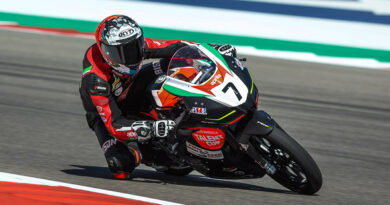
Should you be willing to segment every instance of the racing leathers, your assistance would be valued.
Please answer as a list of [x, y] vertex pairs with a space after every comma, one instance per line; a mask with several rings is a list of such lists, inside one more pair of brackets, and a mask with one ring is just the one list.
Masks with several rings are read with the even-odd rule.
[[[174, 127], [173, 121], [163, 120], [159, 121], [156, 113], [152, 111], [145, 97], [149, 84], [159, 76], [167, 71], [169, 60], [178, 49], [192, 43], [178, 40], [166, 41], [157, 41], [145, 38], [145, 59], [152, 58], [158, 58], [160, 59], [144, 65], [135, 75], [131, 76], [115, 72], [103, 58], [96, 44], [92, 45], [86, 52], [83, 62], [83, 72], [79, 90], [80, 94], [86, 114], [87, 121], [90, 128], [94, 130], [102, 149], [103, 149], [109, 168], [116, 178], [127, 178], [132, 170], [140, 163], [142, 159], [136, 142], [150, 139], [152, 137], [163, 137], [161, 133], [165, 133]], [[212, 45], [217, 48], [218, 45]]]

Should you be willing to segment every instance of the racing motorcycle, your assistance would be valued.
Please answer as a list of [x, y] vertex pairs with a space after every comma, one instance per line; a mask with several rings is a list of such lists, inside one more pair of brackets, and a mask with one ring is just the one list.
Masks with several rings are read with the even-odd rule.
[[185, 46], [177, 51], [170, 61], [167, 74], [158, 77], [149, 89], [148, 98], [153, 103], [153, 108], [149, 115], [156, 119], [167, 119], [176, 121], [176, 126], [172, 134], [165, 138], [156, 139], [139, 146], [144, 158], [143, 163], [168, 174], [184, 176], [195, 170], [208, 177], [226, 179], [248, 179], [259, 178], [267, 174], [276, 181], [290, 190], [304, 194], [314, 194], [321, 188], [322, 182], [321, 172], [312, 157], [267, 113], [257, 109], [259, 93], [249, 72], [243, 63], [244, 59], [238, 59], [234, 57], [222, 55], [212, 47], [207, 44]]

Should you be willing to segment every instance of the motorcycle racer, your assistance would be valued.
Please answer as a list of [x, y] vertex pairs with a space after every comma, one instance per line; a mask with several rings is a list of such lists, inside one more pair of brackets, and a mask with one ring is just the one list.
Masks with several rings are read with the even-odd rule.
[[[175, 122], [171, 120], [159, 120], [157, 114], [151, 110], [145, 98], [145, 94], [149, 84], [159, 76], [167, 71], [169, 60], [178, 49], [193, 42], [177, 40], [161, 41], [144, 38], [142, 30], [134, 20], [124, 15], [114, 15], [106, 18], [98, 25], [95, 34], [96, 43], [89, 47], [85, 54], [83, 62], [83, 72], [79, 90], [89, 127], [94, 131], [103, 150], [110, 170], [116, 179], [125, 179], [129, 177], [132, 170], [139, 165], [142, 159], [137, 143], [147, 141], [153, 138], [164, 138], [174, 128]], [[236, 56], [235, 48], [230, 45], [222, 45], [210, 44], [223, 54]], [[159, 58], [159, 60], [143, 65], [143, 59]]]

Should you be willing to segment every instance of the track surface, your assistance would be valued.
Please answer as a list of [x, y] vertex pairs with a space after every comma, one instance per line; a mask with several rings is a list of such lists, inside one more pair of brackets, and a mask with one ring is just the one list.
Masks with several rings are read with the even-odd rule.
[[194, 173], [186, 177], [173, 177], [158, 173], [147, 167], [141, 166], [133, 173], [134, 179], [130, 181], [119, 181], [111, 179], [103, 154], [93, 133], [88, 129], [78, 92], [78, 84], [82, 70], [81, 63], [85, 50], [93, 40], [59, 36], [31, 34], [11, 31], [0, 30], [0, 134], [2, 142], [0, 146], [0, 171], [95, 187], [188, 204], [381, 204], [390, 204], [389, 192], [390, 182], [390, 71], [370, 70], [252, 57], [247, 57], [247, 64], [262, 94], [260, 98], [260, 106], [269, 113], [296, 139], [305, 147], [317, 162], [323, 174], [324, 182], [323, 188], [314, 196], [297, 195], [287, 190], [267, 177], [262, 179], [230, 181], [210, 179]]

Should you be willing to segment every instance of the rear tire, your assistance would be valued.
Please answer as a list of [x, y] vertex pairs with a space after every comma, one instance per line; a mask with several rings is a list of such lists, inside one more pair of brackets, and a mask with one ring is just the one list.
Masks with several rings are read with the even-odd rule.
[[[293, 191], [304, 194], [314, 194], [322, 187], [322, 175], [316, 163], [303, 147], [300, 145], [279, 126], [277, 125], [271, 133], [266, 138], [259, 137], [255, 137], [255, 147], [261, 152], [263, 157], [273, 164], [277, 170], [275, 174], [270, 175], [275, 181]], [[260, 147], [261, 144], [263, 148]]]
[[180, 176], [185, 176], [192, 172], [193, 170], [193, 168], [191, 167], [183, 167], [171, 166], [167, 169], [169, 170], [165, 170], [164, 173], [169, 175]]

